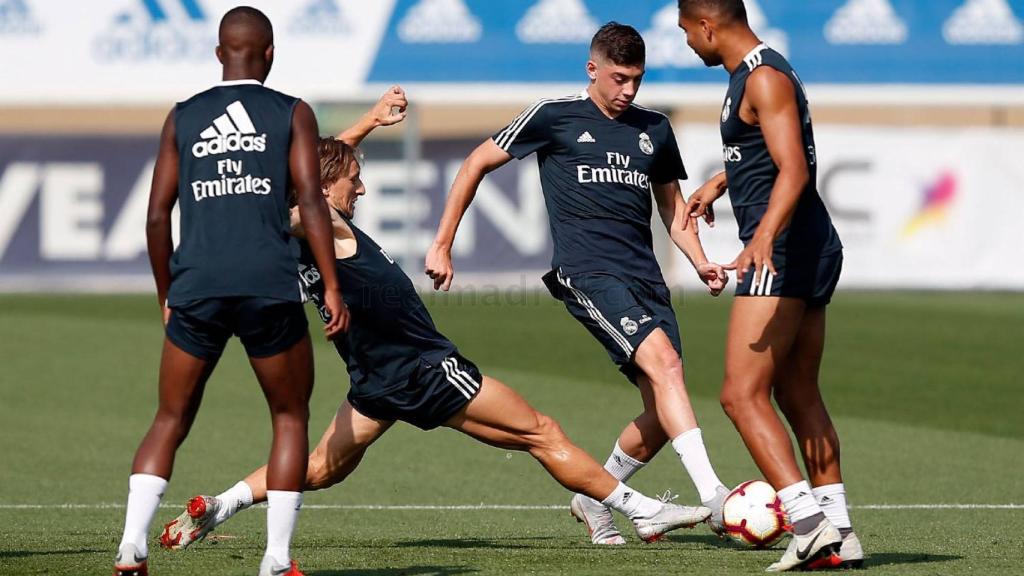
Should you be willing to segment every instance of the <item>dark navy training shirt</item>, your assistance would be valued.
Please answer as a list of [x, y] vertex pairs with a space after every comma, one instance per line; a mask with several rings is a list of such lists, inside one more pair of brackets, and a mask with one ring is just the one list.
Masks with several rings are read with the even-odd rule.
[[[337, 350], [347, 365], [353, 394], [362, 398], [378, 397], [406, 385], [422, 358], [435, 365], [456, 351], [456, 347], [437, 330], [430, 315], [409, 278], [384, 250], [349, 220], [342, 216], [354, 234], [358, 249], [352, 257], [334, 260], [344, 300], [351, 314], [348, 331], [334, 340]], [[300, 278], [325, 323], [329, 318], [324, 305], [324, 285], [307, 242], [300, 242], [301, 250], [299, 265]]]
[[653, 252], [651, 227], [653, 186], [687, 178], [669, 118], [660, 113], [633, 105], [614, 120], [605, 116], [584, 90], [580, 95], [537, 101], [492, 138], [497, 145], [518, 159], [536, 152], [554, 247], [552, 266], [568, 274], [597, 271], [661, 280], [662, 274]]
[[802, 124], [802, 135], [809, 176], [808, 183], [802, 193], [788, 228], [782, 232], [776, 240], [774, 250], [782, 255], [789, 253], [815, 253], [826, 255], [841, 250], [842, 245], [816, 187], [817, 163], [812, 121], [804, 87], [796, 73], [781, 54], [761, 43], [744, 58], [744, 62], [732, 72], [721, 118], [721, 132], [723, 144], [723, 158], [727, 175], [730, 198], [739, 227], [739, 236], [745, 245], [751, 240], [767, 207], [779, 171], [771, 157], [760, 127], [749, 125], [740, 118], [740, 106], [743, 100], [747, 80], [752, 72], [761, 66], [768, 66], [785, 74], [793, 83]]
[[289, 155], [293, 109], [299, 100], [267, 88], [253, 80], [223, 83], [178, 104], [174, 113], [177, 146], [180, 160], [178, 194], [180, 213], [180, 242], [171, 259], [172, 280], [167, 303], [171, 307], [198, 299], [220, 297], [263, 297], [300, 302], [301, 292], [295, 277], [296, 254], [289, 232], [287, 197], [289, 187]]

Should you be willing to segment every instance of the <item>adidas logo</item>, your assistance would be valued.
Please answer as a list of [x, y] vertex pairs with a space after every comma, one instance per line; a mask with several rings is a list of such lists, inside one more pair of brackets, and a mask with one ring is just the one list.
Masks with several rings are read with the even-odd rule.
[[226, 107], [226, 113], [221, 115], [214, 119], [213, 124], [200, 133], [201, 140], [193, 145], [192, 152], [194, 157], [201, 158], [208, 156], [240, 151], [251, 152], [264, 152], [266, 148], [267, 134], [256, 135], [256, 129], [243, 105], [240, 101], [236, 101]]
[[200, 0], [132, 0], [126, 9], [116, 13], [109, 27], [99, 33], [94, 42], [95, 55], [102, 60], [127, 60], [131, 61], [150, 60], [174, 61], [208, 59], [210, 52], [217, 43], [216, 31], [209, 20]]
[[590, 131], [586, 131], [580, 135], [577, 140], [577, 143], [597, 143], [593, 136], [588, 132]]
[[40, 33], [41, 27], [39, 23], [33, 15], [29, 6], [24, 0], [0, 0], [0, 34], [5, 35], [35, 35]]
[[398, 37], [404, 43], [474, 43], [481, 39], [483, 28], [481, 22], [469, 9], [463, 0], [420, 0], [408, 10], [398, 26]]
[[540, 0], [530, 8], [516, 26], [516, 34], [520, 41], [529, 44], [559, 43], [568, 44], [588, 44], [591, 38], [598, 28], [598, 23], [589, 13], [582, 0]]
[[901, 44], [906, 41], [908, 34], [907, 26], [899, 17], [888, 0], [848, 0], [832, 17], [826, 25], [824, 31], [826, 39], [832, 44]]

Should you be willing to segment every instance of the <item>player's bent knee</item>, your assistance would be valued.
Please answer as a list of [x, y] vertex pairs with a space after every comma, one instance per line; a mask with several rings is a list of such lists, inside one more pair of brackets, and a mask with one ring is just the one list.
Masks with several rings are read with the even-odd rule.
[[565, 434], [560, 425], [556, 420], [542, 413], [536, 413], [536, 426], [531, 434], [527, 435], [528, 444], [527, 449], [542, 448], [548, 448], [559, 445], [564, 442], [566, 438]]

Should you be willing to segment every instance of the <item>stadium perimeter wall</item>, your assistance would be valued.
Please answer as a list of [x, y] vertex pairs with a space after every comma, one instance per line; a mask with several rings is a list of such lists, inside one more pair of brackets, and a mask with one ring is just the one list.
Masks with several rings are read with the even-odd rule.
[[[1024, 0], [822, 0], [747, 0], [753, 26], [770, 44], [789, 55], [809, 87], [818, 138], [820, 188], [846, 244], [845, 288], [1024, 289], [1024, 273], [1009, 234], [1023, 210], [1019, 154], [1024, 142]], [[406, 125], [380, 132], [366, 142], [368, 195], [356, 220], [390, 250], [416, 278], [458, 162], [483, 138], [501, 127], [533, 99], [579, 90], [586, 44], [597, 24], [612, 18], [637, 26], [648, 41], [648, 73], [639, 102], [665, 110], [673, 120], [691, 177], [686, 192], [721, 166], [717, 126], [725, 80], [722, 70], [705, 70], [686, 49], [673, 20], [674, 0], [532, 0], [519, 2], [407, 0], [355, 3], [338, 0], [305, 0], [294, 2], [252, 2], [267, 11], [277, 26], [279, 53], [270, 85], [314, 100], [325, 133], [343, 128], [393, 80], [405, 85], [417, 107]], [[0, 290], [150, 290], [143, 232], [145, 201], [157, 134], [170, 103], [208, 85], [218, 72], [212, 54], [217, 17], [233, 0], [100, 0], [88, 3], [0, 0], [0, 46], [10, 82], [0, 89]], [[534, 163], [511, 163], [486, 181], [457, 242], [455, 259], [462, 286], [536, 288], [550, 255], [550, 241]], [[728, 208], [722, 205], [716, 230], [703, 236], [711, 256], [727, 262], [739, 250]], [[656, 245], [670, 283], [693, 285], [692, 274], [663, 234]]]

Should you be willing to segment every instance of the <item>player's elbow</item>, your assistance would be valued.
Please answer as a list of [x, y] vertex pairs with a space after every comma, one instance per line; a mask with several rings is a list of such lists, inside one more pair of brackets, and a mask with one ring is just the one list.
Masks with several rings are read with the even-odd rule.
[[158, 233], [168, 228], [170, 224], [170, 215], [168, 211], [160, 210], [151, 210], [147, 213], [146, 226], [146, 230], [147, 234]]
[[783, 177], [795, 187], [797, 187], [801, 190], [806, 187], [810, 179], [809, 169], [805, 162], [794, 162], [790, 164], [780, 166], [780, 178]]

